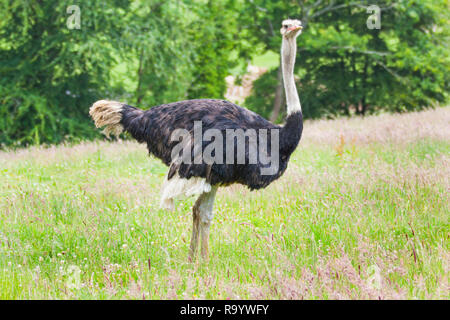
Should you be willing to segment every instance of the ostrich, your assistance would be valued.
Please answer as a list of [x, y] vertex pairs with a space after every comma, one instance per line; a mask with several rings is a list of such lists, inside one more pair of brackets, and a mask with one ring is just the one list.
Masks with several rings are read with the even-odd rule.
[[[300, 102], [294, 80], [294, 68], [296, 53], [296, 39], [302, 29], [301, 20], [283, 20], [281, 29], [282, 41], [281, 53], [283, 77], [287, 104], [287, 117], [284, 126], [275, 125], [253, 112], [225, 100], [203, 99], [189, 100], [159, 105], [145, 111], [117, 101], [101, 100], [94, 103], [89, 112], [97, 127], [105, 127], [104, 132], [107, 136], [111, 133], [117, 135], [126, 130], [140, 143], [146, 143], [149, 153], [162, 160], [170, 168], [162, 189], [161, 206], [168, 209], [173, 209], [175, 199], [194, 195], [198, 196], [193, 208], [193, 224], [189, 255], [189, 261], [195, 259], [199, 238], [201, 236], [201, 253], [204, 258], [208, 258], [208, 244], [210, 225], [213, 218], [213, 205], [218, 186], [225, 186], [235, 183], [246, 185], [250, 190], [264, 188], [283, 174], [286, 169], [290, 156], [297, 146], [301, 138], [303, 127], [303, 118]], [[259, 156], [255, 163], [248, 160], [256, 153], [261, 153], [258, 145], [263, 143], [261, 139], [253, 147], [250, 138], [241, 140], [241, 146], [245, 144], [244, 163], [237, 161], [235, 152], [239, 146], [234, 143], [238, 137], [233, 137], [231, 143], [219, 134], [231, 130], [263, 130], [278, 137], [277, 145], [271, 140], [264, 149], [267, 153], [276, 151], [278, 165], [275, 171], [270, 174], [262, 174], [262, 169], [269, 167]], [[200, 123], [203, 130], [215, 129], [214, 143], [222, 139], [223, 152], [233, 151], [231, 161], [221, 162], [207, 162], [199, 156], [207, 147], [207, 142], [192, 143], [195, 129], [195, 123]], [[173, 154], [174, 148], [179, 145], [171, 135], [178, 129], [185, 130], [192, 139], [183, 144], [183, 150], [194, 151], [186, 159], [177, 154]]]

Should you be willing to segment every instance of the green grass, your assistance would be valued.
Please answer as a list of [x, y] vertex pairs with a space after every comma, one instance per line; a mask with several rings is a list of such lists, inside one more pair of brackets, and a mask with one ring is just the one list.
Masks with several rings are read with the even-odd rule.
[[[448, 299], [449, 249], [449, 165], [450, 145], [447, 126], [449, 119], [448, 108], [411, 115], [306, 123], [302, 142], [292, 158], [287, 173], [263, 191], [250, 192], [240, 185], [219, 189], [210, 239], [210, 260], [189, 263], [187, 258], [191, 231], [191, 209], [194, 199], [178, 203], [175, 213], [159, 209], [159, 194], [166, 170], [160, 161], [148, 157], [144, 146], [129, 142], [91, 142], [78, 145], [37, 148], [0, 153], [0, 299], [165, 299], [188, 298], [224, 299], [228, 298], [313, 299], [358, 299], [427, 298]], [[395, 123], [398, 132], [379, 134], [370, 128], [380, 128], [386, 121]], [[412, 135], [410, 127], [419, 128]]]
[[252, 65], [269, 69], [271, 69], [275, 68], [279, 66], [279, 58], [280, 60], [279, 54], [275, 53], [271, 51], [266, 51], [264, 54], [257, 56], [254, 57], [252, 61]]

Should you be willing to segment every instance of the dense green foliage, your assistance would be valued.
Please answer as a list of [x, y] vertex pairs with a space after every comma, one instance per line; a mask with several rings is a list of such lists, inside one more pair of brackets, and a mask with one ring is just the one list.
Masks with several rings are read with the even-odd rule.
[[[209, 1], [102, 1], [76, 2], [80, 9], [80, 28], [70, 29], [67, 24], [73, 13], [66, 10], [71, 4], [55, 1], [39, 2], [0, 0], [0, 75], [0, 145], [19, 145], [57, 142], [78, 137], [91, 137], [96, 133], [88, 116], [88, 108], [95, 100], [103, 98], [118, 99], [147, 108], [157, 104], [195, 97], [223, 97], [226, 88], [225, 77], [236, 64], [239, 48], [245, 49], [238, 43], [237, 20], [239, 2], [233, 0]], [[235, 53], [232, 60], [231, 51]]]
[[[255, 0], [252, 7], [256, 20], [255, 37], [261, 34], [266, 49], [279, 52], [280, 38], [277, 31], [278, 24], [271, 25], [287, 16], [300, 17], [305, 26], [303, 34], [298, 39], [298, 54], [296, 67], [304, 112], [306, 117], [317, 117], [328, 115], [375, 112], [381, 109], [392, 111], [414, 110], [429, 106], [436, 102], [443, 102], [448, 100], [450, 62], [448, 45], [449, 37], [449, 13], [446, 1], [415, 1], [411, 0], [395, 1], [296, 1], [274, 2], [263, 0]], [[269, 116], [275, 97], [267, 92], [273, 93], [277, 84], [275, 72], [263, 76], [272, 80], [262, 79], [255, 84], [254, 95], [247, 99], [248, 107], [259, 110], [266, 116]], [[381, 9], [380, 29], [368, 29], [367, 21], [373, 12], [368, 13], [366, 7], [375, 4]]]
[[[382, 9], [380, 30], [366, 28], [367, 14], [364, 1], [348, 1], [188, 0], [166, 1], [154, 0], [76, 1], [72, 2], [48, 1], [0, 0], [0, 146], [51, 143], [95, 136], [96, 132], [88, 116], [88, 107], [97, 99], [105, 98], [122, 100], [146, 108], [162, 103], [189, 98], [222, 98], [226, 89], [225, 76], [233, 72], [238, 73], [253, 56], [269, 51], [278, 52], [280, 47], [279, 24], [286, 17], [300, 17], [306, 28], [298, 41], [299, 49], [297, 69], [302, 104], [307, 118], [356, 112], [362, 114], [382, 109], [397, 111], [417, 109], [447, 100], [449, 78], [448, 15], [445, 1], [370, 1], [379, 4]], [[279, 72], [272, 70], [255, 83], [254, 93], [244, 105], [268, 118], [274, 108], [275, 89], [280, 82]], [[80, 28], [68, 28], [75, 13], [67, 9], [74, 4], [80, 8]], [[283, 119], [281, 113], [274, 118]]]
[[108, 85], [108, 71], [114, 63], [112, 48], [116, 46], [115, 40], [120, 41], [120, 29], [117, 25], [115, 16], [122, 12], [127, 1], [114, 1], [107, 5], [102, 1], [90, 1], [83, 4], [81, 29], [70, 29], [66, 26], [67, 16], [65, 3], [56, 1], [37, 2], [33, 1], [0, 1], [0, 144], [53, 142], [60, 141], [68, 136], [88, 136], [94, 133], [87, 123], [87, 108], [98, 95], [98, 92], [105, 92]]
[[198, 11], [199, 20], [197, 20], [191, 32], [193, 41], [196, 47], [194, 59], [194, 79], [188, 91], [188, 98], [192, 99], [199, 98], [222, 98], [226, 90], [226, 86], [225, 77], [229, 75], [231, 69], [237, 67], [241, 60], [238, 56], [248, 58], [251, 50], [244, 41], [240, 39], [239, 34], [243, 32], [238, 23], [239, 14], [242, 7], [238, 1], [219, 1], [209, 0], [207, 6], [201, 6]]

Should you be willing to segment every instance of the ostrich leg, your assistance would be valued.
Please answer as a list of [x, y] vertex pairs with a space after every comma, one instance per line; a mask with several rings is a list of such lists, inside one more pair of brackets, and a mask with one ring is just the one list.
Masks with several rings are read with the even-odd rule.
[[189, 260], [192, 261], [195, 259], [195, 255], [197, 250], [199, 235], [201, 235], [201, 239], [202, 245], [201, 252], [203, 257], [207, 259], [208, 253], [208, 242], [210, 225], [213, 218], [213, 208], [215, 196], [218, 187], [213, 185], [210, 192], [201, 194], [195, 203], [193, 207], [193, 226], [191, 242], [190, 249], [190, 253]]

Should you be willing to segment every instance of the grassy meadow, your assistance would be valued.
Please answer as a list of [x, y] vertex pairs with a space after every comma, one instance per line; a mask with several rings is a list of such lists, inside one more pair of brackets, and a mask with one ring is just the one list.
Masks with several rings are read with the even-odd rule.
[[192, 224], [191, 209], [195, 199], [178, 202], [175, 213], [159, 209], [159, 195], [166, 168], [159, 160], [148, 157], [145, 146], [129, 141], [110, 142], [102, 141], [0, 152], [0, 299], [341, 299], [449, 299], [449, 246], [450, 108], [439, 109], [400, 115], [385, 115], [348, 119], [309, 121], [305, 123], [303, 137], [284, 175], [266, 189], [253, 192], [239, 185], [219, 189], [215, 205], [215, 217], [211, 228], [209, 260], [188, 263], [188, 252]]

